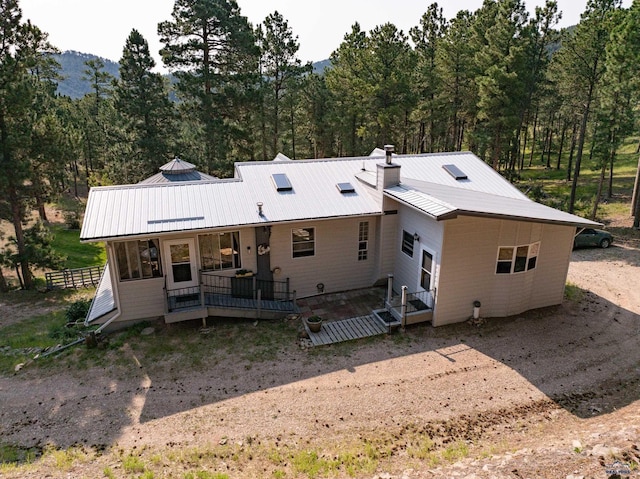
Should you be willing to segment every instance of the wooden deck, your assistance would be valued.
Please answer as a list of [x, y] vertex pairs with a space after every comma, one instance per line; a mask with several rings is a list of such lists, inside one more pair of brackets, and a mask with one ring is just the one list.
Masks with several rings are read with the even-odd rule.
[[311, 332], [305, 324], [305, 328], [314, 346], [324, 345], [384, 334], [389, 333], [389, 328], [383, 325], [372, 315], [356, 317], [337, 321], [323, 322], [321, 331], [317, 333]]

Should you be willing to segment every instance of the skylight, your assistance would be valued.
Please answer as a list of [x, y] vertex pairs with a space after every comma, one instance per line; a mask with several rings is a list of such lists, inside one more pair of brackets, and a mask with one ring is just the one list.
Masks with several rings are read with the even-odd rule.
[[468, 179], [468, 176], [457, 167], [456, 165], [452, 164], [446, 164], [441, 166], [456, 180], [464, 180]]
[[355, 193], [355, 190], [352, 184], [348, 182], [343, 182], [341, 183], [337, 183], [336, 185], [341, 194], [351, 193]]
[[282, 173], [272, 174], [272, 179], [276, 188], [277, 192], [290, 191], [293, 189], [291, 184], [286, 174]]

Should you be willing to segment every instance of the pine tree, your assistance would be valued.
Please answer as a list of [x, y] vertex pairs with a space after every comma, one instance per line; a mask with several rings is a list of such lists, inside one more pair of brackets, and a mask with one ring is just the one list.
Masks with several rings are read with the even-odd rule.
[[241, 120], [251, 107], [252, 95], [257, 83], [258, 52], [253, 31], [246, 17], [242, 16], [235, 0], [176, 0], [170, 21], [161, 22], [158, 26], [158, 32], [164, 45], [161, 51], [164, 64], [172, 71], [177, 80], [177, 90], [180, 97], [183, 114], [188, 117], [196, 116], [202, 131], [198, 139], [204, 146], [204, 162], [211, 173], [230, 174], [231, 166], [227, 160], [231, 149], [250, 134]]
[[47, 41], [45, 34], [29, 22], [22, 23], [22, 13], [16, 0], [5, 0], [0, 3], [0, 173], [0, 194], [7, 207], [1, 209], [3, 217], [11, 221], [14, 226], [16, 253], [20, 258], [20, 267], [24, 287], [28, 289], [33, 286], [33, 278], [29, 266], [30, 258], [23, 226], [33, 198], [31, 187], [34, 176], [30, 154], [34, 123], [46, 113], [37, 106], [43, 104], [37, 96], [51, 93], [51, 73], [56, 69], [49, 56], [56, 51]]
[[147, 40], [134, 28], [127, 39], [120, 62], [120, 79], [115, 82], [114, 93], [115, 108], [123, 119], [128, 142], [129, 154], [125, 157], [126, 164], [119, 164], [123, 182], [137, 182], [153, 173], [169, 159], [169, 148], [170, 131], [173, 108], [168, 96], [168, 90], [162, 75], [151, 70], [155, 67], [155, 62], [150, 54]]

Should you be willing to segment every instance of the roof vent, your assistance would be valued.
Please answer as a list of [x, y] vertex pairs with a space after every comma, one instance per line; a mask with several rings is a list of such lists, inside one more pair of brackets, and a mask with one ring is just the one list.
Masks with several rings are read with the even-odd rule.
[[348, 182], [344, 182], [340, 183], [337, 183], [336, 185], [340, 193], [344, 194], [349, 193], [355, 193], [355, 190], [352, 184]]
[[282, 173], [272, 174], [272, 179], [276, 188], [277, 192], [292, 191], [292, 186], [286, 174]]
[[468, 176], [457, 167], [456, 165], [452, 164], [446, 164], [441, 166], [456, 180], [464, 180], [468, 179]]

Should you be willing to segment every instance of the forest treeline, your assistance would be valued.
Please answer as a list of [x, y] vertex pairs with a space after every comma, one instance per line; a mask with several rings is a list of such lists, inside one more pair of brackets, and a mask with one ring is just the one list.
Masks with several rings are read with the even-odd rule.
[[593, 215], [600, 197], [610, 195], [618, 146], [637, 129], [640, 56], [640, 0], [634, 0], [630, 8], [622, 8], [620, 0], [589, 0], [577, 26], [559, 31], [560, 12], [554, 0], [528, 13], [522, 0], [486, 0], [477, 11], [462, 11], [448, 21], [437, 3], [431, 4], [407, 33], [389, 22], [364, 32], [356, 22], [330, 57], [331, 66], [320, 75], [298, 59], [299, 39], [280, 12], [269, 14], [260, 25], [251, 25], [234, 0], [176, 0], [171, 17], [158, 24], [162, 61], [174, 81], [154, 72], [155, 64], [146, 39], [134, 28], [124, 42], [118, 79], [106, 71], [100, 58], [86, 61], [84, 73], [92, 92], [77, 100], [55, 94], [60, 71], [54, 57], [59, 51], [47, 41], [47, 33], [22, 18], [18, 0], [2, 0], [0, 10], [0, 217], [13, 223], [15, 233], [0, 257], [0, 262], [15, 269], [25, 288], [33, 286], [32, 266], [52, 266], [56, 255], [42, 253], [48, 241], [43, 228], [27, 228], [26, 218], [35, 208], [46, 222], [45, 204], [67, 190], [77, 197], [92, 185], [139, 182], [175, 156], [196, 164], [200, 170], [220, 177], [231, 176], [234, 161], [271, 160], [280, 152], [293, 159], [366, 155], [375, 147], [393, 143], [400, 154], [470, 150], [512, 181], [535, 160], [542, 158], [548, 168], [564, 169], [572, 187], [566, 210], [573, 212], [583, 156], [588, 155], [601, 173]]

